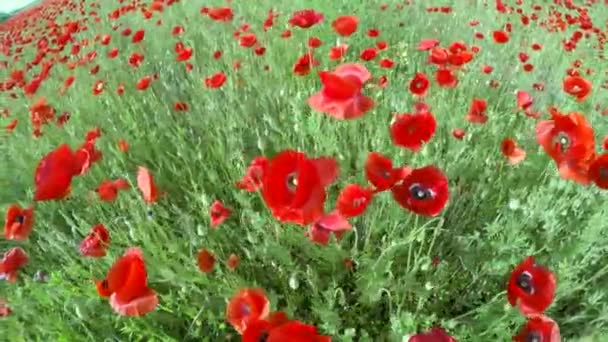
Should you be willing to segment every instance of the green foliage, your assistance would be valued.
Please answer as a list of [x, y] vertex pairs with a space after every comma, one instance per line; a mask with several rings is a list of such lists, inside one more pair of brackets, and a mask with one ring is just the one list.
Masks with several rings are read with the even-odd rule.
[[[98, 125], [104, 133], [98, 143], [105, 156], [87, 175], [75, 179], [69, 201], [36, 204], [36, 225], [30, 240], [20, 244], [32, 257], [17, 284], [0, 283], [0, 296], [8, 299], [15, 314], [0, 322], [4, 336], [13, 341], [208, 341], [237, 340], [237, 334], [224, 321], [225, 301], [241, 287], [262, 287], [269, 293], [273, 309], [285, 310], [290, 316], [314, 325], [337, 341], [401, 341], [403, 337], [439, 324], [460, 341], [508, 341], [525, 321], [506, 301], [505, 285], [512, 268], [530, 254], [557, 274], [558, 294], [547, 314], [557, 321], [567, 341], [603, 341], [602, 336], [581, 338], [608, 329], [607, 262], [608, 247], [606, 193], [559, 179], [555, 166], [535, 143], [534, 121], [514, 112], [516, 89], [530, 90], [533, 82], [546, 82], [546, 91], [534, 93], [538, 110], [554, 104], [564, 111], [584, 111], [598, 134], [606, 133], [607, 124], [592, 107], [607, 101], [606, 91], [599, 88], [607, 62], [592, 58], [592, 42], [583, 40], [576, 51], [568, 55], [559, 48], [563, 36], [516, 24], [509, 44], [501, 46], [471, 37], [476, 30], [488, 35], [507, 21], [490, 8], [455, 0], [453, 14], [426, 14], [424, 0], [401, 11], [379, 11], [379, 1], [304, 1], [234, 0], [235, 22], [219, 25], [198, 13], [202, 2], [182, 1], [164, 10], [162, 27], [154, 25], [158, 16], [145, 22], [139, 12], [119, 18], [124, 27], [146, 30], [145, 47], [135, 46], [112, 29], [106, 14], [118, 7], [118, 1], [100, 1], [100, 24], [89, 20], [89, 30], [78, 34], [78, 40], [110, 33], [112, 44], [83, 46], [81, 56], [95, 49], [99, 55], [93, 63], [73, 71], [58, 63], [38, 93], [60, 112], [71, 112], [71, 120], [62, 128], [45, 125], [43, 137], [33, 140], [27, 109], [32, 102], [24, 97], [12, 101], [3, 93], [2, 102], [20, 122], [3, 147], [3, 166], [0, 170], [0, 204], [31, 204], [35, 164], [46, 153], [63, 142], [78, 147], [87, 131]], [[332, 209], [339, 189], [352, 182], [364, 184], [363, 163], [369, 151], [388, 154], [396, 163], [420, 167], [432, 163], [444, 169], [450, 180], [451, 201], [439, 218], [425, 219], [403, 211], [387, 193], [378, 196], [364, 215], [353, 220], [354, 230], [325, 248], [306, 240], [302, 228], [279, 224], [265, 208], [260, 196], [239, 191], [232, 186], [255, 155], [271, 155], [285, 148], [300, 149], [313, 156], [335, 156], [342, 167], [339, 182], [331, 187], [327, 210]], [[378, 28], [390, 48], [380, 55], [396, 60], [395, 69], [381, 69], [374, 62], [367, 65], [374, 76], [387, 75], [391, 86], [384, 90], [366, 90], [378, 103], [374, 111], [355, 121], [336, 121], [310, 110], [305, 99], [320, 87], [315, 71], [304, 77], [292, 75], [291, 66], [305, 51], [308, 38], [315, 35], [326, 43], [317, 52], [321, 71], [336, 66], [325, 57], [336, 39], [329, 23], [339, 14], [357, 14], [361, 20], [358, 32], [349, 41], [348, 61], [356, 61], [359, 52], [375, 42], [364, 34], [368, 28]], [[410, 111], [414, 103], [406, 84], [417, 70], [432, 75], [424, 54], [414, 50], [419, 39], [437, 37], [444, 45], [460, 40], [482, 47], [455, 90], [433, 87], [427, 100], [438, 120], [437, 135], [420, 153], [412, 154], [393, 146], [387, 132], [392, 113]], [[140, 318], [117, 317], [93, 285], [128, 246], [140, 246], [144, 252], [151, 286], [160, 294], [158, 310]], [[156, 205], [145, 205], [136, 189], [121, 193], [115, 203], [101, 203], [92, 192], [104, 179], [127, 178], [134, 184], [138, 165], [149, 167], [167, 196]], [[591, 100], [579, 104], [561, 91], [562, 72], [578, 57], [598, 72], [588, 77], [595, 84]], [[104, 223], [111, 232], [112, 241], [107, 258], [84, 259], [75, 248], [93, 224]], [[311, 7], [325, 14], [325, 23], [307, 30], [293, 29], [292, 39], [279, 38], [291, 11]], [[243, 16], [268, 50], [262, 58], [239, 46], [232, 34]], [[500, 152], [500, 141], [513, 136], [528, 153], [527, 159], [517, 167], [508, 166]], [[484, 125], [469, 124], [464, 118], [473, 97], [487, 99], [489, 122]], [[209, 229], [209, 206], [218, 198], [235, 212], [216, 230]], [[202, 247], [214, 252], [219, 262], [211, 274], [202, 274], [196, 267], [196, 251]], [[174, 58], [173, 46], [178, 40], [195, 49], [191, 74]], [[523, 74], [516, 54], [536, 41], [545, 49], [531, 54], [536, 71]], [[201, 80], [223, 69], [229, 80], [220, 90], [206, 89]], [[157, 72], [161, 76], [145, 93], [135, 90], [136, 79]], [[260, 27], [270, 7], [281, 13], [274, 28], [263, 34]], [[141, 68], [130, 68], [125, 60], [136, 50], [146, 55]], [[77, 83], [62, 97], [57, 93], [67, 75], [75, 74]], [[231, 252], [241, 256], [241, 264], [232, 272], [224, 264]], [[97, 98], [90, 93], [97, 78], [105, 81], [106, 92]], [[49, 272], [50, 282], [43, 284], [31, 280], [37, 269]], [[451, 138], [451, 129], [459, 127], [468, 131], [462, 142]], [[173, 103], [184, 100], [191, 107], [187, 113], [174, 112]], [[131, 146], [128, 154], [119, 153], [116, 142], [125, 138]], [[187, 31], [180, 37], [171, 37], [171, 28], [182, 24]], [[104, 58], [111, 47], [120, 48], [120, 57], [114, 60]], [[606, 22], [606, 10], [591, 13], [596, 23]], [[477, 72], [486, 63], [496, 67], [492, 76]], [[355, 271], [349, 271], [342, 262], [347, 257], [356, 261]], [[15, 242], [1, 240], [0, 251], [8, 250]], [[126, 91], [121, 98], [114, 90], [124, 81]], [[102, 67], [96, 76], [87, 73], [96, 63]], [[485, 84], [494, 78], [501, 82], [495, 90]], [[225, 54], [217, 61], [210, 56], [218, 49]], [[231, 68], [236, 59], [244, 64], [238, 72]], [[481, 22], [475, 29], [467, 25], [473, 18]], [[0, 70], [0, 79], [6, 79], [10, 70]], [[31, 47], [22, 60], [34, 57]], [[13, 118], [0, 118], [2, 126]]]

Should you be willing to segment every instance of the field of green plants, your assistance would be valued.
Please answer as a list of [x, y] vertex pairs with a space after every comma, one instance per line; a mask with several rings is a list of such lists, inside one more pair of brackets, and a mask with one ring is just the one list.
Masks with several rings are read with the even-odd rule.
[[489, 0], [485, 1], [261, 0], [45, 0], [0, 24], [0, 208], [5, 215], [4, 234], [0, 241], [0, 341], [333, 341], [502, 342], [608, 341], [608, 153], [608, 3], [602, 0], [570, 1]]

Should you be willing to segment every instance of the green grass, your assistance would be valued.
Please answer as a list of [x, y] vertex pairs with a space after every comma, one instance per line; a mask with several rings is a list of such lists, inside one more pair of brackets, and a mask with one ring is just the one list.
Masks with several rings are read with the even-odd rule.
[[[95, 49], [99, 55], [94, 62], [71, 71], [63, 64], [56, 65], [33, 99], [43, 95], [58, 112], [72, 113], [65, 127], [45, 126], [42, 138], [33, 139], [28, 109], [32, 102], [18, 90], [18, 100], [0, 93], [0, 106], [9, 109], [12, 117], [0, 119], [2, 126], [18, 117], [17, 129], [1, 139], [0, 208], [13, 203], [32, 204], [34, 167], [42, 156], [62, 143], [79, 146], [88, 130], [98, 126], [103, 133], [97, 144], [104, 157], [85, 176], [74, 179], [71, 197], [66, 201], [37, 203], [35, 230], [24, 244], [0, 239], [0, 252], [19, 244], [32, 257], [16, 284], [0, 282], [0, 296], [8, 299], [15, 314], [0, 321], [0, 328], [7, 341], [210, 341], [237, 340], [238, 335], [224, 321], [225, 302], [239, 287], [263, 287], [269, 294], [273, 308], [287, 311], [291, 317], [313, 324], [336, 341], [401, 341], [403, 337], [439, 324], [460, 341], [507, 341], [519, 330], [525, 319], [506, 303], [505, 285], [512, 268], [530, 254], [557, 274], [557, 296], [547, 313], [559, 323], [565, 341], [603, 341], [599, 333], [608, 330], [608, 261], [608, 212], [605, 192], [559, 179], [555, 165], [536, 143], [533, 120], [515, 113], [515, 89], [531, 90], [540, 111], [554, 104], [563, 111], [583, 111], [594, 127], [599, 142], [608, 125], [593, 106], [608, 104], [607, 90], [601, 88], [608, 62], [599, 60], [590, 40], [582, 40], [575, 52], [565, 54], [559, 42], [573, 32], [550, 34], [536, 26], [522, 27], [516, 15], [497, 16], [492, 4], [486, 8], [478, 2], [455, 1], [452, 15], [425, 13], [426, 0], [399, 10], [378, 11], [379, 1], [348, 0], [232, 1], [235, 17], [232, 23], [216, 23], [199, 13], [200, 6], [223, 5], [221, 1], [181, 1], [146, 22], [138, 11], [117, 20], [125, 27], [147, 30], [144, 43], [136, 47], [114, 30], [106, 14], [118, 7], [118, 1], [99, 1], [101, 22], [88, 21], [89, 30], [77, 34], [78, 40], [111, 33], [112, 41], [108, 47], [94, 44], [82, 48], [81, 56]], [[351, 221], [356, 229], [324, 248], [305, 239], [302, 228], [277, 223], [258, 196], [237, 190], [232, 183], [241, 178], [249, 161], [259, 155], [271, 156], [285, 148], [299, 149], [312, 156], [334, 156], [342, 167], [338, 182], [330, 188], [327, 209], [332, 208], [340, 188], [349, 183], [365, 184], [363, 165], [368, 152], [377, 151], [390, 156], [396, 163], [419, 167], [433, 163], [444, 170], [450, 180], [451, 201], [439, 217], [428, 219], [403, 211], [387, 193], [379, 195], [365, 214]], [[315, 70], [303, 78], [292, 74], [291, 66], [305, 51], [308, 38], [316, 35], [325, 43], [316, 54], [322, 71], [336, 65], [327, 59], [328, 48], [337, 41], [329, 23], [340, 14], [356, 14], [361, 20], [357, 34], [350, 38], [346, 61], [357, 61], [359, 52], [375, 43], [364, 31], [377, 27], [390, 48], [380, 54], [396, 61], [394, 69], [380, 69], [376, 62], [365, 63], [374, 76], [388, 75], [390, 86], [383, 90], [366, 90], [378, 105], [363, 118], [341, 122], [311, 111], [305, 100], [321, 87]], [[440, 89], [433, 83], [428, 101], [438, 121], [437, 135], [415, 155], [392, 145], [388, 131], [391, 113], [411, 111], [414, 101], [406, 86], [418, 70], [433, 75], [425, 54], [414, 49], [422, 38], [439, 38], [444, 46], [459, 39], [481, 48], [454, 89]], [[141, 318], [118, 317], [98, 294], [90, 279], [103, 277], [110, 265], [129, 245], [143, 248], [151, 285], [160, 295], [160, 304], [155, 311]], [[159, 187], [169, 194], [156, 205], [146, 205], [135, 188], [120, 194], [116, 202], [109, 204], [93, 199], [91, 192], [105, 179], [125, 177], [134, 184], [138, 165], [146, 166], [155, 176]], [[593, 95], [579, 104], [560, 89], [565, 69], [578, 57], [592, 70]], [[108, 256], [101, 259], [80, 258], [76, 246], [96, 223], [104, 223], [113, 236]], [[294, 27], [292, 39], [279, 38], [293, 10], [312, 8], [325, 14], [325, 22], [306, 31]], [[268, 50], [262, 58], [239, 46], [232, 33], [244, 21], [248, 22]], [[517, 167], [508, 166], [500, 152], [500, 142], [507, 137], [514, 137], [528, 153], [527, 159]], [[489, 121], [484, 125], [468, 124], [464, 118], [473, 97], [487, 99]], [[209, 206], [218, 198], [235, 211], [216, 231], [209, 228]], [[515, 25], [509, 44], [501, 45], [472, 37], [478, 30], [488, 36], [509, 20]], [[196, 265], [196, 250], [206, 248], [214, 252], [219, 262], [212, 274], [201, 274]], [[191, 74], [174, 58], [173, 46], [178, 40], [195, 49]], [[221, 89], [205, 89], [202, 79], [223, 70], [229, 79]], [[281, 14], [274, 28], [263, 34], [261, 25], [270, 7]], [[136, 79], [157, 72], [160, 76], [146, 92], [135, 90]], [[524, 74], [516, 55], [524, 50], [530, 53], [535, 72]], [[608, 10], [600, 4], [589, 12], [598, 26], [607, 21]], [[131, 68], [126, 60], [134, 50], [146, 55], [141, 68]], [[75, 83], [63, 97], [56, 92], [70, 73], [76, 75]], [[223, 263], [234, 252], [243, 260], [235, 271], [228, 271]], [[36, 54], [32, 44], [11, 68], [20, 68]], [[98, 98], [91, 95], [95, 80], [104, 79], [107, 90]], [[33, 282], [37, 269], [49, 272], [49, 283]], [[452, 128], [465, 128], [468, 134], [461, 142], [451, 137]], [[349, 272], [341, 262], [348, 256], [357, 262], [356, 272]], [[132, 147], [127, 154], [119, 153], [117, 140], [126, 139]], [[186, 101], [191, 108], [185, 113], [173, 110], [175, 101]], [[170, 36], [174, 25], [183, 25], [186, 31], [179, 37]], [[111, 46], [121, 49], [118, 59], [105, 58]], [[478, 72], [485, 63], [495, 66], [492, 76]], [[57, 21], [80, 18], [79, 13], [67, 11]], [[532, 82], [546, 82], [545, 92], [532, 91]], [[535, 42], [543, 44], [543, 51], [530, 52], [529, 45]], [[115, 88], [124, 81], [125, 96], [116, 95]], [[97, 63], [102, 68], [96, 76], [87, 73]], [[502, 84], [494, 89], [485, 84], [493, 78]], [[236, 59], [244, 65], [237, 73], [231, 67]], [[212, 59], [213, 50], [224, 51], [220, 60]], [[0, 70], [0, 79], [7, 79], [11, 69]], [[430, 264], [433, 257], [442, 259], [437, 269]], [[480, 20], [479, 27], [468, 27], [469, 20]], [[244, 79], [244, 87], [237, 87], [237, 77]], [[547, 8], [537, 13], [545, 20]]]

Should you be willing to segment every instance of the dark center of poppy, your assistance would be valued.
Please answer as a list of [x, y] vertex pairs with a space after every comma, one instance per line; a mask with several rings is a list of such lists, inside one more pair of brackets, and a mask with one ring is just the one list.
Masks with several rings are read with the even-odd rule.
[[15, 222], [21, 224], [23, 224], [25, 220], [25, 216], [21, 215], [17, 215], [15, 218]]
[[257, 339], [257, 342], [266, 342], [269, 336], [269, 333], [267, 331], [263, 331]]
[[604, 166], [601, 166], [599, 169], [599, 177], [602, 179], [608, 179], [608, 167]]
[[560, 151], [562, 153], [567, 151], [571, 144], [570, 137], [566, 134], [563, 132], [559, 132], [555, 137], [553, 141], [555, 142], [553, 143], [559, 145]]
[[101, 284], [101, 287], [105, 290], [107, 290], [109, 287], [109, 283], [107, 279], [105, 280], [103, 280]]
[[294, 172], [288, 175], [286, 179], [286, 184], [289, 190], [293, 192], [296, 190], [298, 183], [297, 178], [297, 174], [298, 173]]
[[534, 294], [535, 289], [534, 288], [533, 283], [533, 279], [532, 275], [528, 272], [523, 272], [516, 278], [517, 286], [521, 289], [525, 292], [525, 293], [530, 295]]
[[39, 282], [46, 282], [48, 279], [48, 273], [42, 270], [38, 270], [35, 274], [34, 277], [34, 281]]
[[420, 184], [416, 183], [409, 187], [410, 195], [416, 200], [424, 200], [432, 198], [433, 196], [432, 192], [427, 188]]
[[528, 332], [525, 337], [524, 342], [542, 342], [543, 340], [543, 339], [540, 333], [536, 331], [530, 331], [532, 332]]
[[249, 305], [245, 303], [242, 303], [240, 306], [241, 313], [245, 316], [249, 315], [251, 313], [251, 309]]

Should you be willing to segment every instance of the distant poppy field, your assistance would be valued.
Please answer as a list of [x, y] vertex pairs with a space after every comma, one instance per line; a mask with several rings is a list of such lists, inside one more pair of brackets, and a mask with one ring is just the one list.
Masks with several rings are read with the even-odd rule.
[[416, 342], [541, 342], [608, 341], [608, 0], [488, 0], [484, 1], [262, 0], [47, 0], [20, 12], [0, 25], [0, 208], [5, 217], [0, 247], [0, 341], [230, 341], [263, 342], [391, 341]]

